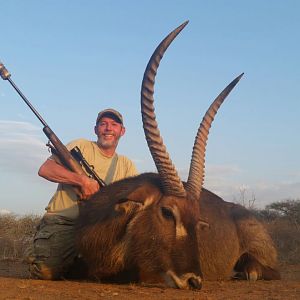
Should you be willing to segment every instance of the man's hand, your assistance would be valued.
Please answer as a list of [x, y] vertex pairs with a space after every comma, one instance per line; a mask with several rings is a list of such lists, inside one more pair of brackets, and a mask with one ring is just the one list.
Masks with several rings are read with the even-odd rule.
[[93, 179], [86, 176], [80, 176], [82, 177], [81, 180], [80, 188], [81, 192], [81, 198], [82, 200], [86, 200], [88, 199], [99, 190], [100, 187], [97, 181]]
[[44, 178], [50, 181], [58, 183], [68, 184], [74, 186], [75, 191], [83, 201], [89, 198], [100, 189], [99, 185], [96, 180], [92, 179], [85, 175], [80, 175], [69, 170], [55, 161], [51, 159], [47, 159], [47, 161], [40, 167], [39, 171], [39, 175]]

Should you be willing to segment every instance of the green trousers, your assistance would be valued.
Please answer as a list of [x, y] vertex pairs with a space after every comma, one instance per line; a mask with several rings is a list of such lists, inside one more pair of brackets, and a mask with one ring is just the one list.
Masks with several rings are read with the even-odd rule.
[[68, 275], [72, 269], [76, 268], [75, 266], [78, 262], [78, 254], [75, 248], [75, 235], [74, 220], [69, 219], [58, 215], [50, 215], [46, 214], [42, 219], [37, 229], [31, 250], [27, 258], [30, 273], [33, 278], [41, 279], [56, 280], [68, 277]]

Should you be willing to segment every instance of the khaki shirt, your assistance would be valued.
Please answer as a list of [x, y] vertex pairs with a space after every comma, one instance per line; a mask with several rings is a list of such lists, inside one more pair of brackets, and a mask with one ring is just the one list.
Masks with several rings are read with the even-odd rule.
[[[72, 219], [75, 219], [79, 213], [78, 204], [79, 198], [72, 187], [72, 186], [65, 184], [58, 184], [58, 188], [46, 208], [47, 213], [52, 213]], [[113, 158], [114, 157], [108, 157], [103, 154], [99, 148], [96, 142], [90, 141], [83, 139], [78, 139], [68, 144], [66, 147], [70, 150], [77, 146], [86, 160], [90, 165], [94, 166], [94, 170], [100, 178], [104, 180]], [[117, 162], [115, 171], [112, 182], [120, 180], [127, 177], [137, 175], [137, 171], [135, 166], [131, 160], [124, 156], [115, 154], [117, 157]], [[52, 155], [49, 159], [54, 159], [59, 162], [56, 156]]]

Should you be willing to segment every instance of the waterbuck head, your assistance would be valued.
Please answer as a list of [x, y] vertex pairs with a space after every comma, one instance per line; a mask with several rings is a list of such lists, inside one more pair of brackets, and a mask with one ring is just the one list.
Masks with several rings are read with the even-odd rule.
[[141, 91], [141, 106], [143, 125], [147, 142], [159, 174], [148, 173], [116, 182], [102, 189], [81, 207], [80, 215], [78, 221], [78, 247], [89, 267], [90, 275], [99, 278], [118, 278], [151, 282], [164, 281], [168, 286], [186, 289], [200, 289], [202, 284], [198, 245], [198, 232], [201, 227], [209, 225], [201, 220], [201, 214], [199, 202], [204, 176], [204, 166], [205, 150], [209, 129], [216, 113], [223, 101], [239, 80], [241, 75], [225, 88], [212, 104], [206, 113], [201, 123], [195, 141], [187, 184], [183, 183], [179, 177], [162, 141], [156, 120], [153, 102], [155, 76], [161, 59], [167, 48], [188, 22], [185, 22], [166, 37], [158, 46], [151, 57], [145, 71]]

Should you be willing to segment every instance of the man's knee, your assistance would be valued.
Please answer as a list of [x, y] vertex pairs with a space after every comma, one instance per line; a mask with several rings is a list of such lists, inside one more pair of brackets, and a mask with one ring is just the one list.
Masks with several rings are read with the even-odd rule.
[[62, 278], [64, 273], [68, 266], [67, 262], [63, 258], [63, 256], [58, 253], [58, 255], [49, 255], [49, 249], [43, 249], [43, 247], [34, 247], [37, 245], [33, 245], [33, 252], [26, 257], [26, 262], [28, 263], [29, 269], [30, 274], [33, 279], [54, 280], [58, 280]]
[[60, 271], [52, 267], [48, 266], [43, 262], [34, 262], [34, 261], [29, 264], [29, 270], [30, 274], [33, 279], [50, 280], [58, 280], [60, 279], [62, 275]]

